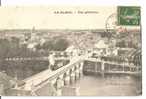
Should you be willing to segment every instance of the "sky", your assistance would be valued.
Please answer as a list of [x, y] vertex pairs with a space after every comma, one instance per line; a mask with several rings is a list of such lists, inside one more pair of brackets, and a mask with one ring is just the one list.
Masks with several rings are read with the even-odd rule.
[[[34, 27], [37, 29], [104, 29], [106, 20], [111, 14], [116, 13], [116, 6], [91, 6], [81, 6], [83, 7], [75, 6], [74, 7], [72, 6], [49, 6], [20, 6], [22, 7], [16, 6], [12, 6], [8, 7], [4, 6], [2, 7], [0, 7], [0, 29], [31, 29]], [[73, 12], [70, 14], [65, 14], [59, 13], [61, 14], [56, 14], [57, 10], [59, 12], [64, 12], [68, 11], [69, 12]], [[82, 12], [82, 14], [80, 13], [77, 12]]]

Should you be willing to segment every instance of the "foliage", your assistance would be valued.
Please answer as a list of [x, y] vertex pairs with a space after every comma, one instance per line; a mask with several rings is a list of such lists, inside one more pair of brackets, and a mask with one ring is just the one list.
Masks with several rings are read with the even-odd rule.
[[64, 51], [69, 45], [68, 41], [65, 39], [60, 39], [62, 38], [58, 39], [52, 39], [48, 41], [47, 41], [42, 45], [38, 44], [36, 47], [36, 49], [41, 50], [39, 49], [49, 50], [53, 51], [51, 50], [56, 51]]

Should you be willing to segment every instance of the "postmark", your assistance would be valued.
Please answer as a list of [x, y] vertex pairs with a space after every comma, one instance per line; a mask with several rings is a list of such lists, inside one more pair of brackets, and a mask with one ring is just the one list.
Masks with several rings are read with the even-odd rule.
[[114, 39], [116, 35], [117, 21], [117, 14], [116, 13], [112, 13], [112, 14], [108, 16], [105, 23], [105, 28], [106, 30], [105, 33], [106, 31], [105, 35], [109, 38], [114, 37]]
[[[130, 29], [129, 31], [129, 26], [131, 27], [140, 26], [141, 17], [140, 12], [141, 14], [140, 9], [140, 7], [136, 6], [119, 6], [118, 8], [117, 6], [117, 11], [116, 13], [112, 13], [111, 15], [107, 17], [105, 24], [106, 33], [104, 34], [109, 38], [118, 38], [120, 34], [120, 33], [124, 33], [131, 32], [131, 31]], [[135, 33], [136, 29], [135, 28], [131, 30], [134, 31]]]
[[140, 15], [141, 11], [140, 13], [140, 7], [136, 6], [119, 6], [117, 9], [117, 16], [118, 20], [116, 21], [118, 21], [118, 25], [123, 25], [128, 26], [126, 25], [131, 26], [139, 26], [140, 25], [140, 21], [141, 19]]

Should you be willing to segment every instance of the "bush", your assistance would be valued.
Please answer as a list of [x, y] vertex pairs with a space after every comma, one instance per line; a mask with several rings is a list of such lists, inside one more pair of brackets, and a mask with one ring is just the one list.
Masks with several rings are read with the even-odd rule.
[[69, 45], [68, 41], [65, 39], [51, 39], [53, 40], [46, 41], [42, 46], [39, 44], [35, 47], [39, 50], [41, 49], [55, 51], [64, 51]]

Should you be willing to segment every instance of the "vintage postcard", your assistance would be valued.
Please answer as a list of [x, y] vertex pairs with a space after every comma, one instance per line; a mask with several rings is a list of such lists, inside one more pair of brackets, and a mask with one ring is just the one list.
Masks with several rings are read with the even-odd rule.
[[141, 45], [142, 47], [141, 32], [141, 6], [32, 6], [13, 6], [9, 7], [4, 6], [0, 8], [0, 95], [3, 96], [136, 96], [142, 94], [142, 52]]

